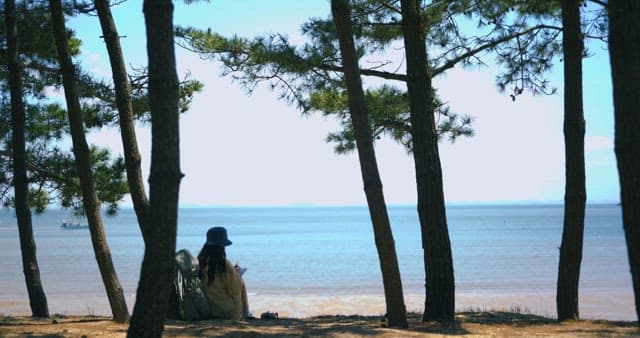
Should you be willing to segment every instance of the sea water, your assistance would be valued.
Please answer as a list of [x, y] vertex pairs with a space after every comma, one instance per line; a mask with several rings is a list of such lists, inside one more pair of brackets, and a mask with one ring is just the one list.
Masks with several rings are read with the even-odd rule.
[[[196, 255], [204, 242], [207, 229], [212, 226], [225, 226], [233, 243], [227, 250], [228, 258], [249, 269], [244, 276], [254, 314], [269, 310], [291, 317], [303, 317], [324, 314], [383, 314], [385, 310], [381, 273], [368, 210], [365, 206], [306, 206], [302, 207], [240, 207], [184, 208], [179, 210], [177, 249], [186, 248]], [[458, 310], [501, 310], [524, 311], [555, 317], [555, 293], [563, 219], [563, 205], [459, 205], [447, 207], [447, 220], [451, 240], [456, 284], [456, 306]], [[42, 281], [52, 313], [73, 314], [110, 314], [108, 303], [93, 252], [88, 229], [65, 230], [60, 228], [62, 221], [70, 217], [68, 211], [52, 210], [32, 218]], [[583, 318], [596, 318], [634, 320], [633, 294], [619, 206], [599, 204], [587, 206], [583, 257], [580, 281], [580, 309]], [[415, 206], [390, 206], [389, 211], [407, 307], [411, 311], [423, 311], [425, 275], [420, 229]], [[133, 211], [125, 208], [115, 217], [104, 216], [103, 221], [113, 260], [130, 308], [134, 302], [144, 245]], [[30, 314], [22, 269], [17, 224], [13, 210], [0, 211], [0, 314]]]

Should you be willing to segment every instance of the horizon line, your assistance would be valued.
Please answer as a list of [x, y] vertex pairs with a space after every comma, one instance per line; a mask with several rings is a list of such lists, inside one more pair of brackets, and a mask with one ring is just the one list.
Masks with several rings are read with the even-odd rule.
[[[218, 208], [289, 208], [322, 207], [368, 207], [367, 203], [359, 204], [348, 204], [302, 203], [263, 204], [202, 204], [187, 203], [183, 204], [179, 204], [178, 208], [191, 209]], [[564, 201], [560, 200], [499, 200], [495, 201], [459, 201], [445, 202], [445, 207], [452, 206], [498, 206], [527, 205], [564, 205]], [[620, 202], [615, 200], [596, 200], [588, 201], [585, 205], [603, 205], [620, 204]], [[416, 206], [416, 203], [385, 203], [389, 207], [397, 207]], [[123, 208], [132, 208], [132, 206], [127, 206]]]

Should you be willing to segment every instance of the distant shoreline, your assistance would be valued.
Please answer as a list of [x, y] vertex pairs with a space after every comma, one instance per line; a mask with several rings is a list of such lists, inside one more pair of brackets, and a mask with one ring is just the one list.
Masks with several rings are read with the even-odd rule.
[[[367, 208], [367, 204], [311, 204], [301, 203], [299, 204], [254, 205], [207, 205], [187, 204], [179, 205], [179, 209], [187, 210], [202, 209], [280, 209], [329, 208]], [[486, 207], [507, 207], [546, 206], [563, 206], [565, 202], [559, 201], [499, 201], [495, 202], [450, 202], [445, 205], [446, 208], [475, 207], [485, 208]], [[592, 202], [587, 202], [586, 207], [597, 206], [621, 206], [620, 202], [614, 201], [594, 201]], [[389, 203], [385, 206], [389, 208], [403, 208], [410, 207], [415, 208], [417, 204], [403, 203]], [[67, 212], [71, 213], [71, 209], [64, 209], [60, 207], [53, 206], [46, 209], [43, 213], [45, 214], [49, 211], [61, 212]], [[119, 207], [119, 211], [129, 211], [133, 210], [133, 206], [127, 204]], [[14, 210], [10, 208], [2, 208], [0, 212], [12, 213]], [[33, 215], [39, 215], [34, 212]]]
[[[236, 208], [240, 209], [247, 208], [254, 208], [258, 209], [271, 208], [285, 209], [304, 208], [364, 208], [369, 207], [365, 204], [338, 204], [334, 205], [330, 204], [308, 204], [303, 203], [299, 204], [257, 205], [199, 205], [187, 204], [178, 206], [181, 209], [231, 209]], [[445, 207], [498, 207], [521, 206], [561, 206], [565, 203], [561, 201], [501, 201], [499, 202], [452, 202], [446, 203]], [[615, 201], [596, 201], [588, 202], [585, 206], [603, 206], [620, 205], [620, 203]], [[403, 203], [388, 203], [387, 206], [391, 208], [398, 207], [415, 207], [415, 204]], [[132, 205], [121, 208], [124, 209], [133, 209]]]

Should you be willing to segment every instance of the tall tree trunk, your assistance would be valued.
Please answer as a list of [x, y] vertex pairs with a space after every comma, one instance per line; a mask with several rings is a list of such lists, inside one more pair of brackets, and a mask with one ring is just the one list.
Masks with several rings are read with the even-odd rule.
[[416, 172], [419, 220], [421, 225], [422, 243], [424, 251], [426, 282], [426, 297], [423, 321], [435, 320], [442, 322], [454, 321], [455, 311], [455, 289], [451, 246], [447, 227], [441, 166], [438, 148], [434, 116], [433, 93], [430, 75], [428, 71], [423, 18], [418, 0], [401, 0], [403, 22], [403, 29], [407, 62], [407, 81], [412, 129], [413, 152]]
[[635, 298], [636, 314], [640, 321], [640, 165], [640, 100], [640, 94], [638, 87], [640, 80], [640, 17], [640, 2], [628, 0], [612, 0], [608, 2], [609, 10], [609, 49], [612, 75], [615, 123], [615, 149], [620, 183], [623, 223], [626, 238], [628, 254]]
[[582, 87], [582, 65], [583, 43], [580, 20], [580, 0], [562, 0], [564, 78], [564, 126], [565, 148], [565, 173], [566, 179], [565, 194], [564, 227], [560, 250], [556, 300], [558, 320], [579, 320], [579, 305], [578, 298], [580, 269], [582, 257], [586, 196], [584, 143], [585, 125], [583, 110]]
[[383, 193], [382, 185], [378, 169], [369, 122], [368, 111], [365, 101], [354, 43], [349, 5], [346, 0], [331, 0], [332, 11], [338, 35], [348, 93], [348, 102], [355, 136], [363, 182], [371, 219], [382, 273], [387, 309], [387, 317], [389, 326], [407, 328], [406, 311], [403, 296], [402, 286], [393, 237]]
[[174, 259], [176, 241], [179, 187], [182, 175], [180, 171], [179, 136], [179, 85], [177, 76], [173, 35], [173, 3], [169, 0], [144, 0], [144, 9], [147, 37], [147, 50], [149, 62], [149, 96], [152, 124], [152, 151], [149, 183], [150, 187], [150, 225], [154, 228], [149, 233], [145, 245], [145, 250], [132, 320], [128, 332], [128, 337], [160, 337], [162, 333], [175, 266]]
[[22, 70], [19, 54], [15, 0], [5, 0], [4, 8], [7, 37], [7, 54], [11, 103], [13, 139], [13, 167], [16, 215], [18, 224], [22, 258], [23, 270], [33, 317], [48, 317], [49, 313], [47, 299], [41, 282], [36, 253], [36, 245], [33, 235], [32, 222], [28, 196], [29, 185], [26, 171], [25, 106], [23, 101]]
[[114, 321], [123, 323], [128, 321], [129, 315], [123, 291], [114, 267], [104, 231], [100, 210], [100, 204], [95, 190], [90, 159], [90, 152], [85, 138], [81, 107], [78, 97], [75, 78], [76, 74], [68, 48], [67, 33], [61, 0], [50, 0], [50, 6], [52, 25], [61, 69], [74, 153], [82, 190], [84, 211], [87, 216], [94, 252], [110, 304]]
[[141, 165], [141, 156], [138, 147], [133, 116], [132, 99], [123, 55], [120, 43], [120, 38], [110, 8], [108, 0], [95, 0], [94, 3], [97, 11], [110, 60], [116, 96], [116, 103], [119, 113], [119, 120], [129, 188], [140, 228], [145, 240], [149, 235], [148, 215], [149, 203], [143, 183]]

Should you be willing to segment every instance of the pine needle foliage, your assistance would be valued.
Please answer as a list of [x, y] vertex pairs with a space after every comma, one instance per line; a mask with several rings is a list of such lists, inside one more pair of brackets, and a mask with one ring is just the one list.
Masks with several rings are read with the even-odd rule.
[[[22, 74], [26, 115], [27, 168], [30, 185], [30, 204], [36, 212], [44, 212], [48, 206], [55, 205], [82, 213], [81, 193], [72, 153], [69, 148], [69, 127], [62, 92], [61, 77], [50, 22], [47, 1], [18, 1], [17, 6], [17, 18], [19, 27], [20, 59], [24, 70]], [[76, 63], [77, 83], [85, 127], [89, 131], [97, 131], [106, 127], [117, 127], [119, 122], [113, 85], [92, 75]], [[108, 214], [117, 213], [119, 203], [128, 192], [122, 157], [111, 155], [107, 149], [93, 146], [90, 153], [97, 194]], [[11, 117], [5, 53], [0, 53], [0, 158], [0, 203], [5, 207], [13, 207], [12, 183], [11, 134]], [[135, 119], [144, 123], [149, 121], [148, 76], [146, 68], [138, 68], [129, 76], [133, 95]], [[194, 95], [202, 90], [203, 84], [186, 74], [180, 84], [180, 99], [179, 106], [181, 114], [188, 111]], [[79, 2], [65, 3], [65, 15], [73, 15], [92, 12], [92, 6]], [[71, 55], [76, 58], [81, 52], [82, 43], [72, 30], [68, 30], [68, 42]], [[0, 35], [4, 34], [5, 26], [0, 24]], [[0, 13], [0, 19], [4, 21], [4, 13]]]

